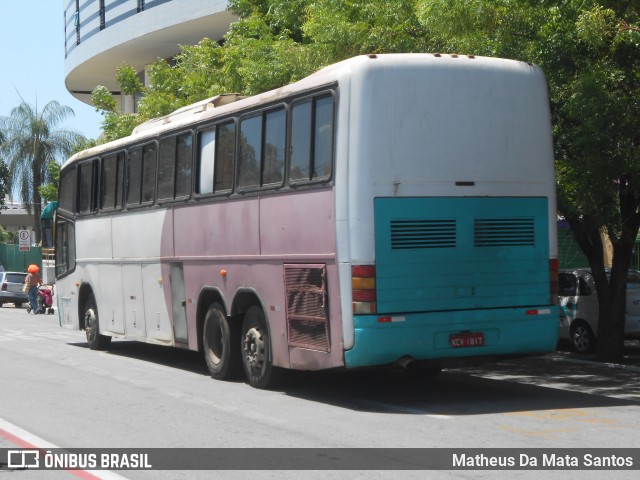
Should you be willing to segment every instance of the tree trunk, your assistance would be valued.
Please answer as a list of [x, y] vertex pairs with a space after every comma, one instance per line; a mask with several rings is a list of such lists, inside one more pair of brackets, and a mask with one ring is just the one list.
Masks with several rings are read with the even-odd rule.
[[37, 154], [33, 164], [32, 172], [33, 178], [33, 201], [34, 223], [34, 229], [36, 236], [36, 244], [40, 244], [41, 238], [41, 213], [42, 209], [41, 204], [41, 198], [39, 188], [42, 184], [42, 164], [44, 160], [38, 159]]
[[[624, 319], [625, 292], [626, 280], [623, 284], [622, 299], [619, 290], [619, 280], [616, 281], [615, 294], [607, 277], [604, 262], [603, 244], [600, 230], [587, 227], [590, 223], [588, 219], [567, 218], [575, 238], [589, 262], [590, 269], [594, 279], [598, 301], [598, 325], [596, 335], [597, 358], [606, 361], [616, 361], [622, 353], [622, 342], [616, 347], [616, 336], [611, 334], [613, 318], [612, 314], [618, 315], [620, 302], [623, 302], [622, 314]], [[621, 270], [624, 255], [619, 255], [623, 252], [617, 252], [614, 246], [614, 261], [620, 256], [616, 270], [616, 276]], [[627, 270], [624, 270], [625, 279]]]
[[628, 271], [630, 265], [635, 237], [631, 242], [628, 233], [614, 244], [613, 263], [609, 278], [608, 290], [610, 301], [608, 312], [600, 312], [597, 335], [596, 357], [599, 361], [612, 362], [617, 362], [622, 358], [624, 342], [624, 331], [626, 311], [626, 290]]

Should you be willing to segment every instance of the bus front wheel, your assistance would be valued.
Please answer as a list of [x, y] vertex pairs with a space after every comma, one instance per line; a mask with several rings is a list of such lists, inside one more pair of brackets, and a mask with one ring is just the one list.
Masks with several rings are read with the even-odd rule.
[[270, 338], [265, 317], [261, 308], [257, 306], [253, 306], [246, 313], [244, 318], [241, 339], [241, 345], [243, 365], [249, 384], [256, 388], [266, 389], [274, 386], [277, 382], [282, 372], [278, 368], [273, 366], [272, 357], [272, 350]]
[[109, 346], [111, 342], [111, 337], [100, 334], [98, 313], [94, 297], [91, 295], [87, 300], [85, 307], [84, 318], [84, 325], [87, 342], [90, 349], [95, 350], [106, 350]]
[[216, 379], [225, 380], [235, 378], [239, 376], [241, 369], [238, 337], [239, 339], [239, 333], [238, 322], [229, 322], [221, 305], [214, 303], [208, 309], [205, 319], [203, 333], [203, 344], [205, 359], [211, 376]]

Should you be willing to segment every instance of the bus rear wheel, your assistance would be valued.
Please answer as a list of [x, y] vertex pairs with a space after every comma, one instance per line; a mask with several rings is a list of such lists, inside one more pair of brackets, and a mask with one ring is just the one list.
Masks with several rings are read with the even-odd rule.
[[91, 295], [87, 300], [84, 313], [84, 325], [87, 342], [90, 349], [95, 350], [105, 350], [109, 347], [112, 337], [103, 335], [99, 333], [99, 322], [98, 313], [94, 297]]
[[265, 389], [273, 387], [280, 379], [282, 371], [273, 365], [272, 356], [272, 348], [269, 334], [264, 314], [261, 308], [257, 306], [253, 306], [246, 312], [243, 323], [241, 339], [241, 343], [242, 359], [244, 368], [249, 384], [256, 388]]
[[202, 339], [205, 358], [211, 376], [216, 379], [226, 380], [238, 377], [241, 371], [241, 363], [239, 347], [239, 322], [229, 322], [221, 305], [216, 302], [209, 307], [205, 319]]

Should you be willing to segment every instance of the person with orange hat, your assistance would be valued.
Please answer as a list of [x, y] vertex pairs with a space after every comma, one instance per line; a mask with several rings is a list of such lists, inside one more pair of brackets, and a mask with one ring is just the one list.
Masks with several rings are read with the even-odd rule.
[[37, 300], [38, 296], [38, 288], [42, 282], [41, 278], [39, 275], [39, 268], [36, 264], [31, 264], [27, 270], [29, 273], [25, 278], [25, 288], [28, 293], [30, 307], [29, 311], [33, 312], [35, 314], [38, 308]]

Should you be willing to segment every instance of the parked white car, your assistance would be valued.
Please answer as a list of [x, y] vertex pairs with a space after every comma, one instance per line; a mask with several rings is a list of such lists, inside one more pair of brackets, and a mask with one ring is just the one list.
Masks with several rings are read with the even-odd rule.
[[[561, 270], [559, 274], [559, 296], [561, 307], [561, 314], [559, 334], [560, 338], [569, 339], [574, 349], [582, 354], [594, 351], [596, 339], [598, 318], [598, 302], [594, 279], [589, 269], [572, 269], [570, 270]], [[640, 272], [631, 269], [628, 276], [626, 298], [625, 339], [640, 339]]]

